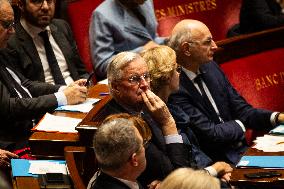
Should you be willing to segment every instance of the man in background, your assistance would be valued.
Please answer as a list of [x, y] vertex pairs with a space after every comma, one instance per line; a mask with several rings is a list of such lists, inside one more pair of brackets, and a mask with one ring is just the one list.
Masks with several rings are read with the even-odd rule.
[[90, 25], [89, 34], [92, 60], [96, 74], [99, 78], [104, 79], [107, 75], [107, 67], [112, 57], [120, 52], [125, 51], [139, 52], [160, 44], [164, 43], [164, 38], [157, 37], [157, 22], [155, 16], [153, 4], [152, 0], [104, 0], [93, 12]]
[[177, 55], [177, 63], [182, 66], [182, 71], [180, 75], [180, 86], [178, 92], [170, 96], [169, 102], [181, 107], [188, 115], [192, 122], [191, 128], [197, 137], [203, 151], [214, 161], [223, 161], [236, 164], [247, 147], [244, 134], [246, 127], [265, 130], [271, 129], [276, 125], [284, 122], [284, 113], [272, 112], [267, 110], [257, 109], [248, 104], [245, 100], [232, 86], [218, 65], [213, 60], [214, 53], [217, 49], [217, 46], [213, 39], [210, 31], [206, 25], [200, 21], [187, 19], [180, 22], [173, 29], [172, 34], [169, 40], [169, 46], [175, 50]]
[[25, 77], [31, 80], [45, 82], [53, 84], [68, 85], [74, 81], [79, 79], [88, 77], [85, 67], [79, 56], [76, 44], [69, 26], [64, 20], [57, 19], [53, 19], [55, 10], [55, 0], [19, 0], [19, 6], [21, 10], [21, 17], [20, 22], [15, 25], [16, 34], [12, 36], [9, 42], [8, 47], [18, 53], [21, 61], [17, 63]]

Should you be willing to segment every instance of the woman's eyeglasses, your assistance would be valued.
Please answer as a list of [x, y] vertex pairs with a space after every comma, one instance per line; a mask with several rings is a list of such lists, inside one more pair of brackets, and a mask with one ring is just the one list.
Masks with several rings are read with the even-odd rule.
[[182, 68], [179, 64], [176, 69], [176, 70], [179, 74], [180, 72], [181, 74]]
[[14, 27], [15, 24], [14, 21], [10, 21], [0, 20], [1, 24], [4, 29], [9, 29], [13, 27]]

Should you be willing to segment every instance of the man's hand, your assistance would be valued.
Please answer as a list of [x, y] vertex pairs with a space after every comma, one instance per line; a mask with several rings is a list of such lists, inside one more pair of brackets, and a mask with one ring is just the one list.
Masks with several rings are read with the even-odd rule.
[[85, 86], [85, 85], [87, 81], [87, 79], [80, 79], [70, 84], [68, 87], [71, 87], [76, 85], [81, 86]]
[[6, 168], [10, 166], [10, 159], [13, 158], [17, 158], [19, 157], [15, 154], [11, 152], [5, 150], [1, 150], [0, 148], [0, 168]]
[[151, 115], [154, 120], [160, 125], [164, 135], [170, 135], [179, 133], [177, 131], [177, 130], [175, 122], [166, 105], [162, 100], [151, 91], [150, 90], [146, 90], [146, 91], [141, 93], [143, 100], [146, 106], [147, 110]]
[[65, 95], [67, 99], [67, 104], [70, 105], [81, 103], [85, 101], [87, 97], [87, 88], [84, 86], [80, 86], [75, 84], [70, 86], [69, 86], [64, 89], [63, 92]]
[[230, 165], [224, 162], [217, 162], [211, 166], [217, 171], [218, 177], [219, 177], [227, 181], [230, 180], [231, 173], [233, 169]]

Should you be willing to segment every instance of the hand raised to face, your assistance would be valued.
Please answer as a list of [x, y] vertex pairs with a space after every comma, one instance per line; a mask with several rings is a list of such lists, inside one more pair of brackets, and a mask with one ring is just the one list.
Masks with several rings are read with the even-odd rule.
[[144, 92], [141, 93], [141, 95], [145, 105], [146, 111], [149, 112], [152, 117], [160, 126], [162, 130], [164, 135], [166, 135], [177, 134], [177, 130], [175, 122], [166, 105], [160, 98], [151, 91], [149, 89]]

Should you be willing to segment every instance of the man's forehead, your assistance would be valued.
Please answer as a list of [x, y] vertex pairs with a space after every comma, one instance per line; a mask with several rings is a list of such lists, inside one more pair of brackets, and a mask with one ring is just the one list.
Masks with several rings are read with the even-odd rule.
[[127, 73], [130, 74], [141, 73], [148, 72], [148, 68], [146, 62], [141, 58], [139, 58], [129, 63], [123, 70], [123, 71], [126, 75]]

